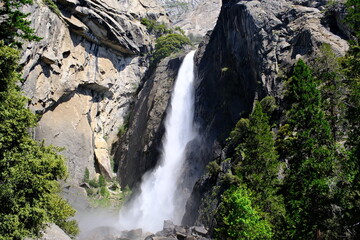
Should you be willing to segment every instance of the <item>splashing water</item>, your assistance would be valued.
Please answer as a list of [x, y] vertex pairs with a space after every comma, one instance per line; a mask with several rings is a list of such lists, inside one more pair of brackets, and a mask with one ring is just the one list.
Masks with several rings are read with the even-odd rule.
[[165, 123], [165, 134], [163, 138], [163, 152], [158, 166], [150, 173], [145, 174], [142, 179], [141, 188], [141, 193], [120, 211], [120, 228], [124, 230], [129, 229], [142, 228], [147, 231], [155, 232], [162, 229], [164, 220], [172, 220], [174, 223], [179, 224], [184, 213], [186, 200], [178, 191], [179, 187], [177, 183], [182, 171], [183, 164], [185, 160], [186, 150], [187, 144], [195, 137], [195, 133], [193, 125], [194, 105], [194, 88], [193, 84], [194, 76], [194, 66], [193, 59], [195, 51], [191, 51], [185, 58], [180, 68], [176, 81], [171, 101], [171, 106], [168, 111]]

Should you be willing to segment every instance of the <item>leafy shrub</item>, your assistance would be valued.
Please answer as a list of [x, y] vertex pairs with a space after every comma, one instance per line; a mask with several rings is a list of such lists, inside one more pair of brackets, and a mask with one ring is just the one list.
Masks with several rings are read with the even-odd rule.
[[89, 185], [94, 188], [98, 188], [99, 186], [98, 180], [97, 182], [95, 179], [93, 179], [89, 181]]
[[149, 19], [145, 18], [141, 19], [141, 24], [145, 25], [147, 27], [147, 31], [150, 33], [157, 35], [155, 36], [160, 36], [164, 34], [168, 34], [173, 32], [172, 30], [167, 27], [165, 23], [159, 23], [154, 20]]
[[100, 191], [100, 195], [104, 197], [109, 197], [110, 195], [110, 194], [108, 190], [105, 186], [101, 186]]
[[106, 182], [104, 176], [102, 175], [100, 175], [98, 181], [99, 186], [101, 187], [105, 187], [106, 186]]
[[190, 40], [185, 36], [181, 35], [182, 34], [172, 33], [174, 34], [169, 34], [165, 36], [159, 37], [156, 41], [155, 45], [155, 49], [152, 60], [152, 63], [157, 63], [162, 59], [172, 54], [173, 53], [179, 52], [185, 45], [190, 44], [191, 44]]
[[84, 177], [83, 181], [87, 183], [89, 183], [89, 179], [90, 181], [89, 177], [90, 173], [89, 174], [89, 169], [87, 168], [85, 168]]
[[219, 165], [216, 161], [211, 161], [213, 162], [209, 162], [207, 166], [207, 168], [208, 172], [212, 175], [216, 175], [217, 174], [221, 171], [221, 167]]
[[43, 1], [49, 8], [49, 9], [57, 15], [60, 16], [61, 14], [61, 13], [58, 7], [54, 2], [53, 0], [43, 0]]
[[262, 239], [271, 239], [273, 234], [272, 233], [270, 225], [267, 221], [261, 218], [261, 214], [252, 205], [251, 193], [244, 187], [237, 188], [233, 187], [225, 192], [222, 196], [222, 201], [219, 208], [217, 216], [218, 217], [219, 227], [215, 229], [216, 231], [217, 239], [225, 239], [230, 240], [247, 239], [251, 240]]

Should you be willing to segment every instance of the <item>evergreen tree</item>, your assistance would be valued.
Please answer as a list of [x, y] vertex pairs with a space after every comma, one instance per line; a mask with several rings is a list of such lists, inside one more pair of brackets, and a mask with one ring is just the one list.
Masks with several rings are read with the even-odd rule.
[[282, 202], [281, 197], [277, 194], [279, 183], [278, 174], [280, 167], [280, 163], [278, 160], [278, 156], [274, 146], [274, 135], [270, 128], [268, 116], [263, 111], [260, 102], [256, 101], [254, 109], [252, 113], [249, 117], [247, 129], [243, 133], [243, 141], [238, 145], [237, 150], [242, 157], [242, 159], [239, 163], [237, 173], [248, 188], [254, 191], [255, 202], [263, 212], [269, 213], [267, 217], [273, 220], [280, 218], [284, 213], [281, 202]]
[[330, 125], [333, 139], [337, 141], [342, 140], [344, 131], [344, 119], [346, 108], [344, 102], [347, 90], [344, 82], [344, 78], [342, 73], [339, 59], [336, 55], [332, 50], [330, 44], [323, 44], [320, 48], [318, 55], [313, 65], [314, 73], [318, 80], [319, 84], [319, 89], [321, 93], [322, 104], [325, 115]]
[[249, 119], [240, 119], [235, 128], [230, 135], [230, 145], [235, 145], [236, 152], [234, 158], [234, 162], [238, 162], [236, 169], [236, 173], [240, 180], [240, 185], [245, 186], [252, 191], [253, 206], [259, 209], [261, 216], [272, 224], [273, 231], [276, 239], [281, 239], [281, 234], [279, 229], [280, 223], [284, 220], [285, 212], [282, 196], [278, 194], [279, 186], [280, 182], [278, 176], [280, 169], [280, 164], [277, 153], [274, 146], [274, 135], [270, 128], [268, 115], [263, 110], [262, 103], [270, 112], [274, 109], [271, 99], [266, 98], [261, 103], [256, 100], [253, 112], [250, 114]]
[[27, 99], [21, 95], [20, 91], [16, 84], [19, 79], [20, 75], [15, 71], [18, 67], [17, 62], [19, 55], [18, 51], [12, 48], [5, 46], [0, 46], [0, 160], [0, 200], [1, 204], [0, 213], [0, 239], [22, 239], [25, 237], [32, 237], [39, 236], [40, 230], [44, 228], [47, 223], [53, 222], [57, 224], [72, 236], [77, 234], [78, 230], [76, 222], [66, 220], [70, 217], [73, 216], [75, 212], [66, 201], [59, 196], [60, 190], [58, 179], [63, 179], [67, 176], [66, 168], [63, 157], [57, 154], [57, 149], [53, 147], [47, 147], [34, 141], [29, 134], [29, 127], [36, 126], [36, 117], [26, 107]]
[[59, 179], [64, 179], [67, 175], [66, 167], [62, 156], [58, 155], [58, 149], [51, 146], [47, 147], [33, 140], [30, 135], [29, 128], [36, 125], [37, 117], [26, 108], [27, 99], [23, 97], [17, 84], [20, 79], [18, 60], [19, 52], [13, 48], [21, 46], [20, 39], [30, 40], [36, 38], [29, 27], [29, 22], [24, 19], [27, 15], [20, 12], [18, 8], [24, 4], [32, 2], [27, 0], [4, 0], [0, 8], [1, 25], [0, 44], [0, 201], [1, 205], [0, 212], [0, 239], [22, 239], [26, 237], [37, 237], [48, 223], [55, 223], [71, 236], [75, 236], [79, 232], [76, 221], [67, 219], [74, 216], [75, 211], [60, 195]]
[[19, 47], [22, 45], [21, 40], [38, 40], [41, 39], [34, 34], [34, 30], [30, 26], [30, 21], [26, 20], [26, 18], [30, 14], [26, 14], [20, 11], [19, 8], [27, 4], [32, 4], [32, 0], [2, 0], [0, 6], [0, 39], [5, 45], [10, 46], [14, 46]]
[[289, 231], [289, 239], [309, 239], [336, 238], [336, 228], [338, 222], [334, 220], [334, 213], [336, 216], [334, 197], [336, 190], [337, 177], [335, 173], [336, 169], [335, 152], [334, 142], [331, 135], [330, 127], [321, 108], [321, 100], [317, 82], [313, 77], [309, 67], [300, 59], [294, 68], [293, 74], [287, 84], [287, 90], [285, 100], [289, 105], [289, 109], [287, 112], [287, 124], [279, 131], [284, 135], [280, 145], [282, 149], [282, 158], [288, 162], [288, 167], [284, 183], [284, 191], [285, 203], [288, 211]]

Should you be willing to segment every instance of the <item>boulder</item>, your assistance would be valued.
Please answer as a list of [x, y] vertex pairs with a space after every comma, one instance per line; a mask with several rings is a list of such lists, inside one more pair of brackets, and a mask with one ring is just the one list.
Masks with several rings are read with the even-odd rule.
[[[39, 240], [71, 240], [71, 238], [59, 227], [55, 224], [52, 223], [48, 225], [43, 232], [43, 233], [42, 237], [36, 239]], [[35, 239], [25, 238], [25, 240], [33, 240]]]

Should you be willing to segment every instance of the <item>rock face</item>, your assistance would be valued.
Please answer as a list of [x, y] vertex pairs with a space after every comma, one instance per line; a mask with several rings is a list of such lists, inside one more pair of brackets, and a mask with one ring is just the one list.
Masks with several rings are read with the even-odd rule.
[[66, 149], [62, 152], [67, 158], [70, 173], [69, 182], [79, 183], [83, 179], [85, 168], [89, 169], [91, 178], [95, 176], [95, 172], [100, 172], [109, 179], [114, 175], [110, 165], [110, 154], [112, 145], [117, 139], [118, 130], [124, 125], [138, 86], [148, 67], [147, 60], [143, 55], [153, 48], [153, 39], [140, 23], [140, 18], [145, 17], [155, 19], [159, 21], [168, 21], [164, 10], [151, 0], [116, 1], [112, 0], [57, 0], [60, 14], [54, 13], [39, 0], [35, 4], [24, 11], [31, 12], [31, 21], [36, 34], [43, 39], [38, 42], [33, 42], [24, 47], [21, 62], [24, 66], [24, 82], [22, 89], [30, 99], [30, 108], [41, 115], [39, 125], [34, 132], [35, 138]]
[[181, 19], [181, 15], [190, 11], [195, 8], [198, 4], [203, 2], [206, 0], [157, 0], [166, 10], [170, 17], [173, 21], [177, 21]]
[[[204, 145], [209, 147], [202, 157], [210, 161], [218, 157], [225, 158], [221, 148], [230, 131], [241, 116], [246, 116], [252, 109], [254, 100], [270, 95], [280, 98], [283, 76], [299, 57], [310, 61], [322, 43], [329, 43], [336, 54], [343, 55], [348, 48], [347, 42], [339, 36], [333, 33], [328, 25], [324, 24], [322, 11], [327, 1], [295, 1], [286, 0], [246, 1], [224, 0], [220, 15], [216, 26], [212, 33], [205, 37], [205, 41], [201, 44], [197, 55], [196, 104], [195, 116], [206, 143]], [[191, 225], [201, 219], [209, 219], [209, 222], [202, 222], [210, 227], [213, 219], [211, 210], [205, 209], [206, 193], [210, 199], [212, 188], [217, 181], [205, 175], [196, 185], [188, 203], [188, 207], [183, 224]]]
[[140, 181], [142, 175], [149, 169], [154, 167], [158, 158], [161, 145], [161, 139], [164, 132], [163, 122], [173, 86], [181, 61], [179, 57], [171, 59], [167, 58], [160, 62], [157, 67], [147, 79], [140, 91], [130, 117], [130, 125], [125, 137], [121, 138], [121, 141], [115, 155], [115, 159], [119, 163], [118, 176], [123, 187], [127, 185], [132, 187], [136, 183]]
[[182, 28], [186, 34], [190, 34], [194, 37], [200, 38], [206, 34], [206, 32], [213, 29], [217, 20], [221, 7], [221, 0], [157, 0], [166, 10], [169, 15], [175, 26]]
[[[49, 224], [49, 226], [44, 230], [43, 235], [41, 238], [36, 238], [39, 240], [71, 240], [71, 238], [67, 235], [66, 235], [64, 231], [56, 225], [54, 224]], [[31, 239], [27, 239], [27, 238], [24, 240], [33, 240]]]
[[221, 0], [209, 0], [203, 1], [198, 2], [194, 8], [184, 13], [179, 17], [179, 21], [176, 21], [175, 25], [179, 27], [185, 31], [189, 35], [196, 37], [204, 36], [208, 31], [213, 30], [218, 18], [220, 12], [221, 6]]

